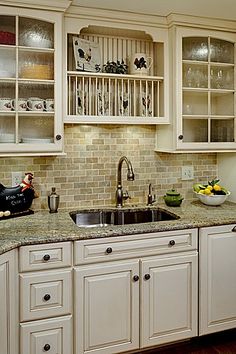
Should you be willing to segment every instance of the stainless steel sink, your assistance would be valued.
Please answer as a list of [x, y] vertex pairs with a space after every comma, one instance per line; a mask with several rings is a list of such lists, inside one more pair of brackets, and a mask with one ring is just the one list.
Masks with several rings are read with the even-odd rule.
[[123, 225], [132, 224], [153, 222], [171, 220], [178, 219], [179, 217], [169, 212], [159, 208], [155, 209], [141, 209], [113, 210], [83, 211], [78, 211], [70, 212], [70, 216], [78, 227], [103, 227], [111, 225]]

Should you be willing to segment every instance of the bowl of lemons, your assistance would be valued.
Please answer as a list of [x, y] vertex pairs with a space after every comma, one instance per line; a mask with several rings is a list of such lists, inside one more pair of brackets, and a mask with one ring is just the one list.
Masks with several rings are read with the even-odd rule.
[[195, 194], [202, 203], [206, 205], [213, 206], [217, 206], [223, 204], [226, 200], [230, 194], [230, 191], [229, 191], [224, 187], [219, 184], [220, 180], [219, 179], [215, 179], [213, 180], [208, 182], [208, 184], [203, 184], [197, 183], [193, 185], [193, 189]]

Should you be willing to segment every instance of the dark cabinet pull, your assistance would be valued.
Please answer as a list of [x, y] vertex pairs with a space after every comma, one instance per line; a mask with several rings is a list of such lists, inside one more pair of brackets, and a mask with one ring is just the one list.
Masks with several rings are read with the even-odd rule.
[[178, 136], [179, 140], [183, 140], [183, 135], [180, 135]]
[[236, 232], [236, 226], [234, 226], [232, 230], [232, 232]]
[[49, 351], [51, 347], [49, 344], [45, 344], [43, 348], [45, 352], [46, 351]]
[[57, 136], [56, 134], [56, 140], [58, 141], [62, 139], [62, 137], [59, 133]]
[[170, 240], [169, 243], [170, 246], [174, 246], [175, 244], [175, 240]]
[[106, 250], [107, 255], [108, 254], [112, 253], [112, 248], [110, 247], [109, 246]]
[[45, 261], [49, 261], [50, 259], [50, 255], [49, 254], [45, 254], [43, 257], [44, 262]]
[[139, 276], [138, 275], [135, 275], [134, 274], [133, 279], [135, 282], [139, 280]]
[[151, 274], [145, 274], [144, 277], [145, 280], [149, 280], [151, 276], [149, 275]]
[[47, 301], [49, 301], [51, 298], [50, 294], [45, 294], [44, 296], [44, 300]]

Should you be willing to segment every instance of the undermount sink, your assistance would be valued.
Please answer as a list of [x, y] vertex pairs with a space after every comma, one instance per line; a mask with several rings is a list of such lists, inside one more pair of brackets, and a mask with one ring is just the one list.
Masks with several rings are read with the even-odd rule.
[[179, 217], [162, 209], [156, 208], [158, 209], [142, 209], [134, 210], [130, 209], [126, 210], [107, 210], [85, 211], [81, 211], [69, 212], [72, 219], [78, 227], [103, 227], [113, 225], [122, 225], [153, 222], [164, 221], [178, 219]]

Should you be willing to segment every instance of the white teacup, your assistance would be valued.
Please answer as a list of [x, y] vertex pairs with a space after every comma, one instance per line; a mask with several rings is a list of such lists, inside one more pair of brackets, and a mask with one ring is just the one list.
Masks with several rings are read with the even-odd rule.
[[[18, 111], [26, 111], [27, 109], [27, 99], [25, 98], [18, 98]], [[13, 100], [13, 104], [15, 110], [16, 108], [16, 100]]]
[[0, 98], [0, 111], [11, 111], [13, 108], [13, 100], [10, 98]]
[[45, 101], [45, 107], [46, 111], [54, 111], [54, 99], [50, 99], [48, 97]]
[[154, 60], [145, 53], [135, 53], [131, 55], [129, 60], [130, 68], [130, 74], [137, 75], [148, 75], [150, 67], [152, 66], [153, 61]]
[[32, 97], [27, 100], [27, 109], [31, 111], [43, 111], [44, 109], [44, 100], [40, 98], [34, 97]]

